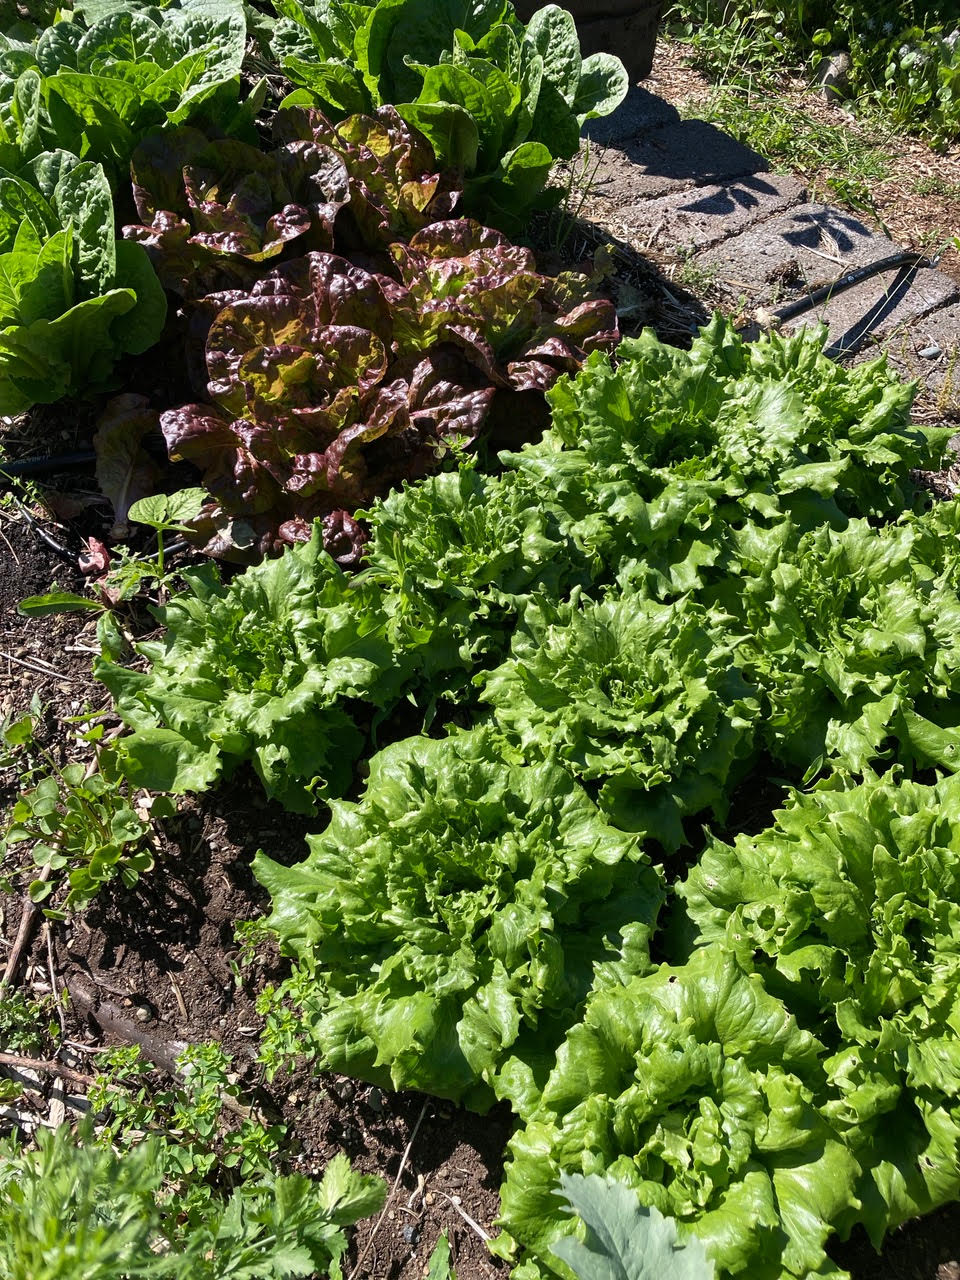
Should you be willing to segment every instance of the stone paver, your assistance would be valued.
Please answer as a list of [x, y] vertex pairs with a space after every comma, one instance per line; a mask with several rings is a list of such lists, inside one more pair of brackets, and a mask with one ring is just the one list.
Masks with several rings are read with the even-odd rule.
[[[734, 236], [695, 256], [696, 265], [715, 272], [718, 280], [734, 292], [745, 293], [750, 307], [772, 308], [839, 278], [843, 273], [879, 261], [896, 253], [899, 247], [889, 239], [873, 232], [854, 216], [823, 204], [797, 205], [784, 214]], [[924, 269], [893, 293], [897, 271], [886, 272], [840, 292], [783, 325], [786, 331], [821, 322], [828, 324], [830, 339], [842, 351], [854, 349], [870, 334], [881, 337], [953, 300], [958, 292], [954, 281], [933, 269]]]
[[[844, 210], [806, 201], [802, 184], [795, 178], [772, 175], [764, 158], [704, 121], [681, 120], [673, 106], [636, 85], [615, 115], [587, 125], [595, 158], [587, 215], [615, 238], [641, 253], [654, 249], [683, 255], [753, 312], [771, 312], [855, 270], [896, 254], [901, 247]], [[895, 267], [839, 292], [783, 325], [788, 333], [806, 324], [827, 323], [831, 351], [842, 358], [870, 359], [882, 346], [903, 376], [916, 377], [954, 413], [960, 410], [960, 287], [947, 275], [926, 267], [900, 283]]]
[[718, 184], [686, 190], [657, 198], [606, 210], [600, 201], [593, 207], [604, 227], [623, 241], [640, 242], [644, 248], [680, 249], [687, 253], [705, 249], [799, 203], [806, 196], [803, 184], [797, 178], [763, 173], [747, 175]]
[[795, 207], [783, 215], [728, 239], [720, 245], [695, 255], [694, 262], [703, 269], [715, 272], [718, 280], [735, 291], [746, 291], [756, 304], [768, 306], [828, 283], [847, 270], [865, 266], [897, 251], [897, 245], [873, 233], [853, 215], [822, 204], [809, 203]]
[[631, 203], [693, 187], [767, 171], [769, 166], [761, 156], [706, 122], [686, 119], [675, 124], [641, 132], [607, 148], [599, 158], [593, 180], [593, 195], [602, 199], [605, 181], [615, 182], [619, 188], [627, 162], [636, 171], [628, 192], [619, 197], [621, 203]]
[[609, 116], [588, 121], [583, 132], [592, 143], [603, 145], [618, 145], [637, 137], [647, 131], [679, 123], [680, 117], [677, 109], [663, 99], [649, 92], [639, 85], [632, 85], [624, 102]]
[[[951, 278], [933, 269], [923, 269], [897, 287], [897, 273], [896, 269], [869, 279], [833, 296], [805, 316], [789, 321], [783, 326], [786, 331], [793, 331], [803, 323], [827, 323], [831, 341], [841, 351], [856, 350], [869, 335], [880, 339], [958, 298], [958, 286]], [[889, 252], [896, 252], [895, 246], [888, 241]]]

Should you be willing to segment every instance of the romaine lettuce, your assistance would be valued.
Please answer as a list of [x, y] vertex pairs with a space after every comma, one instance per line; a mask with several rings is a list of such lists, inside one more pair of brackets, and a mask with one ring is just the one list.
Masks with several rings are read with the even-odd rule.
[[612, 112], [628, 92], [628, 74], [613, 54], [595, 54], [582, 61], [574, 19], [555, 4], [539, 10], [525, 28], [506, 0], [382, 0], [374, 3], [343, 3], [339, 0], [273, 0], [279, 16], [267, 45], [291, 80], [302, 86], [288, 101], [318, 103], [338, 117], [394, 103], [402, 116], [430, 139], [442, 166], [465, 177], [467, 207], [486, 221], [512, 229], [539, 197], [555, 160], [576, 155], [584, 121]]
[[18, 414], [36, 403], [50, 403], [66, 395], [104, 385], [121, 354], [143, 352], [159, 338], [166, 316], [166, 298], [143, 248], [114, 238], [113, 200], [103, 167], [63, 151], [36, 155], [19, 176], [0, 170], [0, 414]]

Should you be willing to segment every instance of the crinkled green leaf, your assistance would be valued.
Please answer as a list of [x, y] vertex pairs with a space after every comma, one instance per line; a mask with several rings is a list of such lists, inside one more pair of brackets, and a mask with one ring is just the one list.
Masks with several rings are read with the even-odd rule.
[[736, 644], [717, 640], [726, 623], [720, 616], [710, 617], [687, 604], [661, 605], [626, 594], [600, 603], [579, 600], [559, 608], [531, 604], [513, 641], [510, 658], [486, 678], [482, 698], [492, 705], [498, 724], [529, 760], [555, 753], [578, 777], [598, 783], [601, 807], [620, 825], [658, 840], [669, 851], [686, 842], [681, 819], [711, 808], [723, 817], [731, 772], [750, 757], [759, 704], [737, 666]]
[[609, 827], [569, 774], [557, 765], [512, 766], [498, 754], [495, 736], [479, 730], [436, 741], [416, 737], [387, 748], [372, 760], [365, 796], [357, 803], [332, 802], [330, 826], [311, 839], [307, 861], [288, 869], [259, 855], [255, 871], [274, 899], [269, 925], [315, 984], [302, 1018], [324, 1066], [401, 1088], [417, 1088], [486, 1109], [497, 1092], [514, 1094], [525, 1062], [534, 1077], [578, 1011], [598, 965], [627, 953], [640, 969], [661, 897], [657, 878], [641, 861], [635, 840]]

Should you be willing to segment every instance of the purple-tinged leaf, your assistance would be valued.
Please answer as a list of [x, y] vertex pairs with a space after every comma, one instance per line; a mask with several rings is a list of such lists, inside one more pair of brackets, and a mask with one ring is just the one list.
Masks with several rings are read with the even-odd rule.
[[114, 510], [115, 522], [110, 533], [111, 538], [120, 539], [128, 536], [127, 512], [135, 501], [154, 492], [159, 476], [159, 469], [142, 447], [143, 438], [159, 428], [159, 415], [150, 409], [147, 397], [126, 393], [110, 400], [99, 420], [93, 443], [96, 456], [96, 477], [101, 490], [110, 502]]

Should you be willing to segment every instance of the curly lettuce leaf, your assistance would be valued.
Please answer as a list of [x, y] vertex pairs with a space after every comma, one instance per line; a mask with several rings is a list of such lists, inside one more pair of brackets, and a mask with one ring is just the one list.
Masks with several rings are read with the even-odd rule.
[[954, 700], [960, 685], [960, 649], [957, 642], [960, 602], [956, 589], [957, 537], [938, 536], [946, 517], [924, 513], [878, 529], [868, 521], [852, 520], [840, 533], [826, 527], [799, 537], [789, 521], [769, 530], [747, 529], [731, 537], [727, 579], [715, 592], [749, 637], [740, 652], [744, 668], [763, 693], [762, 740], [774, 758], [802, 772], [826, 760], [856, 771], [889, 755], [891, 742], [899, 743], [898, 758], [954, 769], [958, 762]]
[[573, 597], [569, 605], [530, 604], [505, 663], [485, 677], [482, 699], [492, 706], [498, 725], [529, 759], [555, 754], [580, 778], [598, 784], [600, 806], [620, 826], [655, 839], [670, 852], [687, 842], [681, 820], [708, 809], [722, 817], [733, 778], [750, 757], [759, 705], [737, 664], [735, 641], [719, 639], [725, 620], [685, 603], [664, 606], [627, 592], [598, 603]]
[[642, 858], [636, 840], [610, 827], [568, 772], [556, 764], [511, 765], [498, 753], [495, 735], [478, 729], [436, 741], [412, 737], [374, 756], [365, 793], [358, 803], [332, 802], [330, 824], [321, 835], [309, 837], [310, 855], [291, 869], [258, 855], [254, 870], [274, 901], [268, 923], [299, 967], [300, 1016], [321, 1066], [398, 1088], [415, 1088], [486, 1110], [496, 1096], [510, 1096], [516, 1106], [533, 1096], [565, 1031], [575, 1020], [599, 964], [623, 960], [636, 973], [648, 965], [648, 942], [661, 900], [659, 880]]
[[343, 794], [366, 737], [351, 705], [356, 698], [384, 707], [397, 698], [406, 674], [390, 649], [372, 597], [364, 603], [323, 549], [323, 529], [318, 525], [310, 542], [278, 560], [269, 561], [224, 585], [209, 571], [184, 574], [188, 587], [158, 613], [167, 630], [163, 640], [138, 646], [151, 665], [146, 672], [127, 669], [103, 657], [95, 663], [95, 675], [110, 689], [121, 717], [135, 730], [118, 748], [122, 763], [141, 785], [160, 790], [202, 790], [249, 758], [269, 795], [294, 812], [313, 812], [315, 795]]
[[695, 944], [708, 948], [721, 942], [747, 962], [754, 962], [769, 991], [781, 998], [802, 1025], [814, 1030], [832, 1054], [824, 1063], [828, 1081], [819, 1107], [865, 1169], [858, 1193], [864, 1209], [849, 1220], [863, 1220], [878, 1248], [886, 1230], [960, 1196], [957, 1154], [960, 1149], [960, 1002], [960, 781], [955, 776], [929, 787], [890, 774], [858, 783], [838, 776], [808, 795], [795, 794], [770, 828], [753, 837], [739, 836], [731, 846], [711, 837], [701, 860], [679, 890], [696, 931]]
[[641, 1204], [677, 1220], [679, 1240], [697, 1239], [721, 1276], [742, 1273], [771, 1280], [830, 1272], [824, 1249], [836, 1219], [853, 1207], [860, 1166], [812, 1105], [823, 1078], [820, 1043], [720, 945], [698, 949], [687, 963], [598, 989], [589, 999], [582, 1021], [567, 1034], [537, 1107], [509, 1144], [511, 1155], [501, 1196], [501, 1223], [506, 1230], [493, 1247], [501, 1256], [533, 1263], [532, 1275], [574, 1275], [556, 1256], [556, 1243], [575, 1233], [575, 1224], [561, 1212], [554, 1190], [563, 1174], [604, 1175], [628, 1186]]

